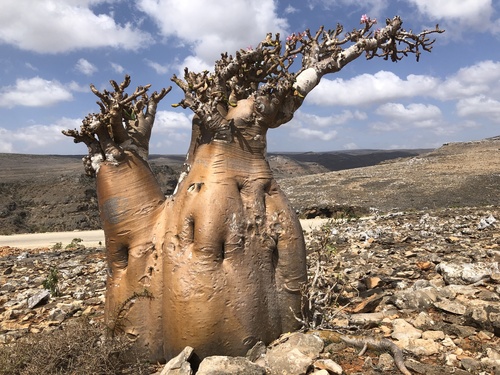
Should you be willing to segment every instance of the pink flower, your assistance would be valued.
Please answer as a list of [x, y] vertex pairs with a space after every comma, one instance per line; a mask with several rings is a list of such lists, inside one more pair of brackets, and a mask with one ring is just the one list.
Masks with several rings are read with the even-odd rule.
[[360, 23], [368, 23], [370, 20], [369, 16], [366, 15], [368, 14], [364, 14], [361, 16]]

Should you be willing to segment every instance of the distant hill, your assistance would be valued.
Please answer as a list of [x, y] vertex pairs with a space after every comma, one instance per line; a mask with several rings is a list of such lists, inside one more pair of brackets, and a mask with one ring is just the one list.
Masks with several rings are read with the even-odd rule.
[[280, 181], [281, 186], [302, 217], [367, 214], [371, 210], [387, 211], [455, 207], [484, 207], [500, 204], [500, 136], [478, 141], [446, 144], [435, 150], [412, 157], [384, 161], [376, 165], [333, 172], [284, 179]]
[[[293, 205], [302, 216], [311, 216], [366, 212], [371, 207], [387, 210], [457, 205], [455, 206], [498, 204], [500, 195], [500, 138], [481, 141], [446, 145], [436, 150], [364, 150], [315, 153], [270, 153], [268, 159], [273, 172]], [[0, 234], [96, 229], [100, 227], [95, 186], [95, 180], [84, 175], [80, 156], [0, 154]], [[149, 162], [165, 194], [173, 193], [184, 160], [184, 155], [152, 155]]]
[[271, 158], [275, 155], [287, 157], [299, 163], [308, 164], [314, 164], [322, 166], [327, 170], [332, 171], [336, 171], [361, 167], [372, 166], [384, 161], [415, 156], [432, 151], [432, 149], [396, 150], [368, 150], [333, 151], [327, 152], [285, 153], [278, 153], [280, 154], [268, 153]]

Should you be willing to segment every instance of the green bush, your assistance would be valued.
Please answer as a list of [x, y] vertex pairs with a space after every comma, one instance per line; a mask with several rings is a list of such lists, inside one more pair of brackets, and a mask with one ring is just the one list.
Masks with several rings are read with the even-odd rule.
[[52, 296], [58, 296], [59, 294], [59, 288], [58, 284], [59, 280], [59, 277], [57, 269], [53, 268], [52, 267], [46, 279], [42, 282], [43, 287], [48, 290], [50, 291]]
[[80, 238], [74, 238], [71, 243], [66, 246], [66, 249], [75, 249], [79, 247], [81, 242], [83, 242], [84, 241]]

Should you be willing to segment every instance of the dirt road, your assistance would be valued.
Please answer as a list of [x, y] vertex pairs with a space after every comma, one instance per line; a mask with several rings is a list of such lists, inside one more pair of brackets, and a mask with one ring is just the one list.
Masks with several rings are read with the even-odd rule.
[[[93, 231], [81, 231], [59, 232], [28, 234], [4, 235], [0, 235], [0, 247], [9, 246], [24, 249], [46, 247], [53, 247], [55, 244], [60, 242], [64, 247], [68, 244], [72, 242], [72, 240], [77, 238], [82, 240], [81, 244], [87, 247], [95, 247], [104, 245], [104, 232], [101, 230], [95, 230]], [[319, 226], [327, 220], [325, 219], [313, 219], [309, 220], [301, 220], [301, 223], [304, 230], [309, 231]]]
[[59, 232], [28, 234], [4, 235], [0, 235], [0, 247], [7, 246], [21, 248], [25, 249], [43, 247], [52, 247], [58, 242], [62, 243], [63, 247], [71, 243], [73, 239], [77, 238], [82, 239], [81, 243], [87, 247], [96, 247], [104, 244], [104, 232], [101, 230], [95, 230], [93, 231], [81, 231]]

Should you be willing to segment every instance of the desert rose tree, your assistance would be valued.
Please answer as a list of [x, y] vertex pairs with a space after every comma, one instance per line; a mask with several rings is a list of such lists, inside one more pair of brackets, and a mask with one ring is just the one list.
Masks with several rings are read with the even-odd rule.
[[192, 137], [183, 172], [173, 195], [165, 197], [148, 166], [148, 145], [158, 104], [171, 88], [148, 95], [149, 86], [139, 87], [131, 95], [125, 92], [130, 83], [128, 75], [121, 84], [111, 81], [113, 91], [101, 92], [90, 86], [99, 99], [100, 112], [86, 116], [80, 129], [63, 132], [88, 145], [89, 155], [84, 160], [87, 172], [96, 175], [100, 214], [105, 235], [108, 272], [105, 316], [110, 332], [126, 334], [154, 360], [169, 360], [187, 346], [193, 347], [200, 358], [212, 355], [242, 355], [259, 341], [269, 343], [283, 333], [297, 329], [304, 314], [303, 290], [307, 280], [305, 245], [300, 223], [274, 178], [266, 159], [266, 132], [287, 123], [324, 75], [338, 72], [347, 64], [363, 55], [397, 61], [410, 54], [419, 58], [422, 51], [430, 51], [434, 41], [429, 39], [428, 34], [443, 32], [438, 28], [415, 34], [402, 28], [402, 21], [398, 16], [387, 20], [384, 27], [373, 32], [376, 21], [363, 15], [360, 28], [344, 33], [341, 24], [331, 31], [321, 28], [313, 35], [309, 30], [289, 36], [284, 42], [270, 34], [254, 49], [239, 50], [234, 56], [223, 54], [212, 72], [193, 73], [186, 69], [183, 78], [171, 78], [184, 93], [184, 99], [176, 105], [193, 110]]

